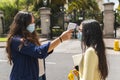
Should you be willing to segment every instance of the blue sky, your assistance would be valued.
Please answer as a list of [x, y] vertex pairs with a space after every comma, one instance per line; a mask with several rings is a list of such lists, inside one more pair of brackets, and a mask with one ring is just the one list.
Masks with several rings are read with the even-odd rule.
[[[118, 0], [109, 0], [110, 2], [114, 2], [115, 4], [114, 8], [115, 10], [118, 6]], [[108, 2], [108, 0], [104, 0], [104, 3]]]

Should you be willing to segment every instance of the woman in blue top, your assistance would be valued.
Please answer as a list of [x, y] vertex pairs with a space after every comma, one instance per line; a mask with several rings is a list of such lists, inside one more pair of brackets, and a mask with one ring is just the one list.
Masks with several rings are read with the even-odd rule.
[[[44, 65], [44, 60], [53, 50], [53, 49], [63, 41], [70, 39], [71, 37], [72, 30], [69, 30], [64, 32], [57, 38], [51, 42], [46, 43], [48, 44], [41, 45], [35, 31], [34, 17], [33, 16], [31, 13], [21, 11], [19, 12], [18, 12], [14, 18], [14, 20], [10, 27], [10, 30], [8, 38], [6, 50], [8, 54], [8, 57], [10, 64], [13, 64], [12, 70], [10, 76], [10, 80], [46, 80], [45, 75], [45, 74], [42, 70], [42, 74], [39, 79], [39, 66], [38, 59], [40, 59], [42, 60], [42, 64], [40, 65]], [[41, 68], [43, 68], [42, 66]]]

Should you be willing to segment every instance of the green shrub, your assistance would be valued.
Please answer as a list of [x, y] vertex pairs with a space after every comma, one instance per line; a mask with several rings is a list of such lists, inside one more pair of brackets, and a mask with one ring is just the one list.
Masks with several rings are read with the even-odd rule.
[[7, 40], [7, 38], [0, 38], [0, 42], [8, 41]]
[[61, 29], [52, 29], [52, 34], [53, 36], [57, 36], [61, 35], [61, 33], [65, 30]]
[[14, 15], [17, 13], [18, 9], [17, 10], [15, 3], [14, 5], [14, 0], [0, 0], [0, 11], [1, 9], [4, 13], [5, 29], [5, 31], [6, 33], [9, 29], [9, 27], [12, 22], [14, 18]]
[[40, 35], [41, 31], [41, 28], [36, 28], [36, 30]]

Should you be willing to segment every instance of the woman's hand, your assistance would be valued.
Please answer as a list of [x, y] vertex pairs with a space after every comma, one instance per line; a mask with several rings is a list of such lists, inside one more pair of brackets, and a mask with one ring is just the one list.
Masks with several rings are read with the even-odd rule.
[[73, 30], [66, 30], [68, 31], [64, 31], [60, 36], [60, 37], [62, 40], [63, 41], [70, 39], [72, 36], [72, 34]]

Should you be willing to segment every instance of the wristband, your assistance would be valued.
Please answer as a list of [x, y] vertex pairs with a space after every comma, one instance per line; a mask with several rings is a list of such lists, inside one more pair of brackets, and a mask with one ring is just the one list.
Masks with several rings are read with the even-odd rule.
[[62, 44], [62, 40], [60, 36], [59, 39]]

